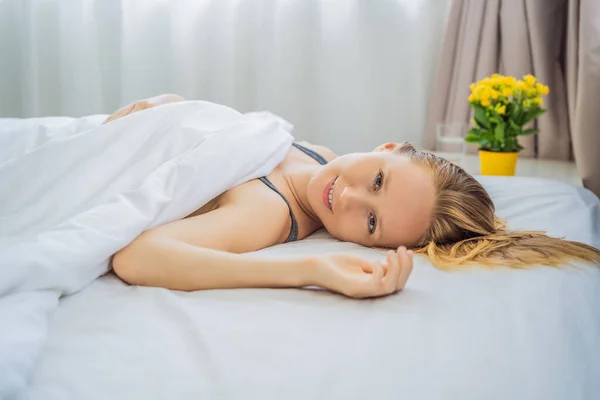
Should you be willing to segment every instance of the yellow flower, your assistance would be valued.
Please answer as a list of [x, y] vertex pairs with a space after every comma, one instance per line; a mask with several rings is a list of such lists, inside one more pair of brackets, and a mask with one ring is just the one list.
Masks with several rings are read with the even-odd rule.
[[480, 94], [480, 99], [483, 101], [488, 101], [490, 97], [490, 94], [489, 89], [486, 88], [482, 90]]
[[538, 93], [542, 95], [545, 95], [549, 93], [549, 89], [548, 86], [546, 86], [540, 83], [536, 83], [535, 86]]
[[496, 114], [496, 118], [506, 115], [509, 107], [522, 107], [527, 110], [533, 107], [540, 107], [544, 104], [542, 96], [549, 93], [549, 88], [536, 80], [535, 76], [529, 74], [524, 76], [521, 81], [512, 76], [506, 76], [495, 73], [469, 85], [470, 93], [468, 97], [468, 102], [474, 106], [479, 105]]
[[503, 84], [507, 86], [514, 86], [516, 83], [516, 79], [512, 76], [508, 76], [503, 78]]
[[537, 83], [533, 86], [535, 86], [535, 90], [539, 93], [543, 90], [543, 85], [541, 83]]
[[533, 76], [529, 74], [523, 77], [524, 81], [529, 85], [534, 85], [536, 78]]
[[524, 87], [524, 93], [528, 95], [526, 96], [533, 97], [538, 96], [534, 86], [532, 84], [525, 82]]

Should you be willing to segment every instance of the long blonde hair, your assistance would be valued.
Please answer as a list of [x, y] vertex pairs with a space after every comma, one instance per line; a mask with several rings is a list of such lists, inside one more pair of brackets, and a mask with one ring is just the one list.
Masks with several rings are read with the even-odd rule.
[[398, 152], [408, 155], [412, 161], [424, 167], [432, 173], [436, 190], [436, 198], [432, 221], [428, 229], [413, 247], [415, 253], [426, 254], [434, 265], [442, 269], [452, 269], [458, 266], [473, 263], [486, 266], [501, 265], [516, 268], [523, 268], [534, 265], [546, 265], [556, 267], [577, 260], [600, 264], [600, 250], [583, 243], [551, 237], [540, 231], [514, 231], [507, 229], [506, 224], [495, 215], [495, 207], [489, 195], [480, 183], [458, 166], [444, 159], [427, 152], [415, 150], [412, 145], [406, 143], [397, 148]]

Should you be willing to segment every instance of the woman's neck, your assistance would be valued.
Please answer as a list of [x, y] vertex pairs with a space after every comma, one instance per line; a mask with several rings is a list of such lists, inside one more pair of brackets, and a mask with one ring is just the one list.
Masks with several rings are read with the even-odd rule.
[[308, 199], [308, 185], [312, 178], [319, 172], [322, 167], [321, 165], [314, 165], [308, 164], [301, 167], [295, 166], [294, 171], [282, 171], [282, 176], [289, 188], [295, 200], [303, 212], [314, 222], [320, 227], [323, 225], [312, 208]]

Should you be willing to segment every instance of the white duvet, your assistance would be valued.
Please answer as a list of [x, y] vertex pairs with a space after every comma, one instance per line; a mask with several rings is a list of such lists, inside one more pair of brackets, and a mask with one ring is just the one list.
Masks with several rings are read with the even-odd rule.
[[109, 258], [143, 231], [160, 224], [184, 217], [220, 193], [248, 180], [268, 174], [285, 157], [292, 143], [291, 126], [281, 119], [267, 113], [244, 115], [226, 107], [206, 102], [195, 101], [166, 105], [134, 114], [99, 127], [104, 115], [79, 119], [57, 118], [22, 120], [0, 120], [0, 348], [0, 397], [4, 398], [24, 388], [47, 335], [47, 322], [60, 296], [78, 291], [107, 271]]
[[[10, 338], [9, 360], [19, 367], [37, 360], [25, 388], [14, 398], [31, 400], [78, 399], [499, 399], [597, 399], [600, 393], [600, 269], [586, 266], [556, 269], [542, 266], [523, 271], [474, 269], [449, 273], [435, 269], [424, 257], [416, 257], [416, 266], [405, 290], [394, 296], [372, 300], [352, 300], [320, 290], [300, 289], [215, 290], [189, 293], [125, 285], [111, 273], [93, 281], [84, 290], [63, 298], [49, 320], [46, 342], [39, 341], [45, 336], [43, 312], [53, 310], [54, 290], [27, 291], [13, 295], [0, 311], [29, 321], [29, 326]], [[600, 246], [600, 202], [591, 192], [549, 180], [529, 178], [479, 178], [490, 192], [502, 217], [514, 228], [547, 230], [551, 234]], [[380, 251], [337, 241], [322, 231], [305, 240], [273, 247], [260, 252], [269, 257], [292, 257], [330, 252], [346, 252], [372, 259], [384, 258]], [[31, 315], [26, 296], [43, 307]], [[4, 378], [9, 369], [2, 368], [3, 383], [25, 383]], [[44, 343], [38, 358], [31, 349]], [[27, 352], [14, 351], [20, 343]]]

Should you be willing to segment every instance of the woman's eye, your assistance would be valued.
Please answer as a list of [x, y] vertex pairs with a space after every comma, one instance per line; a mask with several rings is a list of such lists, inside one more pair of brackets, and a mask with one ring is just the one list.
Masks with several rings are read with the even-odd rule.
[[376, 228], [377, 221], [374, 215], [373, 214], [369, 214], [368, 223], [369, 234], [373, 234]]
[[383, 181], [383, 173], [380, 171], [377, 175], [374, 182], [374, 190], [377, 191], [381, 188]]

